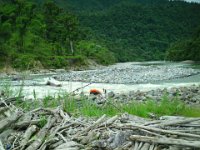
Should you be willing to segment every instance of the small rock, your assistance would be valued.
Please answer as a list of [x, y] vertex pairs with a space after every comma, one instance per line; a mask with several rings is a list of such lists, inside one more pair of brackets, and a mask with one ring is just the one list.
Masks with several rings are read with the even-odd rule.
[[108, 98], [113, 98], [115, 95], [116, 94], [112, 91], [111, 91], [107, 93]]
[[57, 87], [61, 87], [62, 86], [61, 83], [53, 78], [51, 78], [46, 81], [46, 85], [48, 85]]

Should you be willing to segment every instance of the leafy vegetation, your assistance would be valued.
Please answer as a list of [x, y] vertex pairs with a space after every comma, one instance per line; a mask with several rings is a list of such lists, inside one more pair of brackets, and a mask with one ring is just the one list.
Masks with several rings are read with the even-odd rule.
[[[87, 59], [93, 59], [99, 63], [107, 65], [117, 61], [132, 61], [155, 60], [163, 60], [165, 57], [165, 53], [170, 44], [185, 38], [189, 38], [193, 31], [200, 24], [200, 4], [194, 3], [187, 3], [183, 1], [153, 0], [126, 0], [122, 1], [118, 0], [55, 0], [44, 1], [40, 0], [33, 0], [29, 1], [21, 0], [0, 0], [1, 5], [0, 10], [0, 68], [11, 65], [15, 68], [23, 69], [40, 68], [67, 68], [76, 62], [76, 65], [87, 65]], [[198, 53], [199, 38], [195, 37], [190, 40], [182, 42], [171, 47], [169, 57], [173, 60], [181, 60], [184, 58], [197, 60], [200, 56], [191, 54], [186, 57], [188, 52], [183, 53], [179, 50], [188, 45], [193, 45], [186, 49], [192, 49], [193, 53]], [[178, 50], [182, 54], [181, 58], [171, 58], [177, 56], [171, 56], [175, 50], [178, 57]]]
[[78, 101], [72, 97], [66, 94], [63, 96], [59, 96], [58, 98], [52, 97], [49, 96], [44, 98], [42, 101], [38, 100], [32, 101], [34, 102], [28, 101], [23, 101], [19, 106], [26, 110], [31, 110], [39, 107], [50, 108], [55, 108], [59, 106], [62, 106], [66, 112], [67, 112], [74, 115], [81, 116], [79, 115], [85, 116], [92, 117], [99, 117], [105, 114], [109, 116], [113, 116], [117, 114], [123, 113], [127, 113], [135, 115], [142, 117], [146, 117], [146, 118], [150, 117], [150, 113], [152, 113], [157, 116], [170, 115], [177, 115], [191, 117], [200, 117], [200, 111], [198, 106], [190, 106], [185, 104], [177, 98], [172, 99], [174, 100], [169, 100], [168, 96], [163, 96], [163, 99], [159, 102], [158, 102], [154, 100], [147, 100], [146, 102], [140, 103], [142, 102], [133, 101], [127, 104], [118, 103], [118, 104], [114, 103], [110, 100], [103, 106], [99, 106], [94, 103], [83, 97], [82, 97], [80, 101]]
[[[43, 67], [48, 68], [48, 67], [55, 68], [66, 68], [72, 65], [86, 65], [85, 56], [78, 54], [79, 48], [76, 44], [80, 41], [84, 39], [84, 32], [80, 26], [77, 17], [71, 13], [67, 10], [62, 9], [53, 2], [44, 2], [41, 6], [34, 3], [28, 2], [24, 0], [17, 0], [13, 1], [1, 2], [0, 15], [0, 47], [1, 65], [11, 64], [15, 68], [24, 69], [39, 68]], [[98, 53], [102, 54], [95, 58], [100, 63], [107, 64], [114, 63], [112, 62], [104, 62], [105, 56], [111, 56], [110, 52], [104, 49], [99, 49]], [[81, 47], [82, 51], [85, 50]]]
[[191, 38], [177, 42], [171, 45], [169, 49], [167, 51], [167, 59], [175, 61], [189, 60], [200, 61], [200, 27]]
[[[34, 100], [26, 100], [20, 97], [23, 90], [23, 83], [19, 90], [15, 90], [15, 93], [11, 87], [10, 82], [6, 82], [6, 84], [0, 90], [4, 91], [6, 97], [10, 97], [19, 96], [16, 102], [16, 106], [22, 108], [27, 111], [33, 110], [39, 108], [51, 108], [62, 107], [64, 111], [77, 116], [99, 117], [105, 114], [109, 116], [113, 116], [117, 114], [123, 113], [127, 113], [139, 116], [148, 118], [150, 113], [152, 113], [157, 116], [168, 115], [177, 115], [191, 117], [200, 117], [200, 110], [198, 105], [187, 105], [176, 96], [172, 99], [169, 98], [167, 94], [163, 95], [162, 100], [158, 102], [152, 99], [149, 99], [144, 102], [141, 102], [133, 100], [128, 103], [116, 103], [111, 99], [107, 99], [106, 103], [102, 106], [99, 106], [94, 103], [94, 101], [89, 100], [87, 97], [83, 96], [78, 100], [73, 96], [67, 93], [62, 91], [56, 96], [47, 96], [42, 99], [37, 99], [37, 94], [33, 91]], [[41, 127], [46, 120], [46, 118], [41, 118]]]
[[126, 0], [122, 1], [118, 0], [93, 0], [89, 1], [85, 0], [68, 0], [64, 1], [62, 0], [58, 0], [57, 3], [61, 5], [62, 4], [63, 8], [68, 8], [78, 15], [80, 22], [81, 26], [87, 30], [88, 32], [87, 36], [88, 40], [95, 39], [105, 44], [116, 56], [118, 61], [131, 61], [154, 60], [164, 60], [165, 56], [165, 51], [170, 45], [176, 41], [189, 37], [197, 26], [199, 26], [200, 20], [200, 4], [194, 3], [187, 3], [183, 1], [155, 0]]

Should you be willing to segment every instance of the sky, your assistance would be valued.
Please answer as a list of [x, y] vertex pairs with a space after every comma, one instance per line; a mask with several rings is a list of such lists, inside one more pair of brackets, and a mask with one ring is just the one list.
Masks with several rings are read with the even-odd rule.
[[200, 0], [186, 0], [184, 1], [191, 2], [196, 2], [200, 3]]

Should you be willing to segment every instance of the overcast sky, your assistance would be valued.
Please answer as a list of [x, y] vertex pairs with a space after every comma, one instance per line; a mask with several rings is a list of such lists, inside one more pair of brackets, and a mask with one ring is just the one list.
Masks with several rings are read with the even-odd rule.
[[196, 2], [200, 3], [200, 0], [186, 0], [184, 1], [192, 2]]

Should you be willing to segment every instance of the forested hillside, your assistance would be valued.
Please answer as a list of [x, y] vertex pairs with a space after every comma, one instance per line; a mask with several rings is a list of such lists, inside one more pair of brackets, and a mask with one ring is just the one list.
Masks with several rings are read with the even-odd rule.
[[92, 38], [102, 41], [108, 46], [110, 50], [114, 52], [120, 61], [147, 60], [163, 60], [165, 52], [169, 45], [177, 40], [187, 38], [200, 23], [200, 5], [195, 3], [190, 4], [185, 2], [171, 2], [162, 0], [152, 1], [141, 1], [135, 2], [131, 1], [125, 2], [117, 4], [103, 11], [92, 13], [87, 12], [80, 15], [81, 25], [90, 29], [92, 34]]
[[102, 64], [106, 64], [113, 63], [114, 59], [113, 54], [111, 54], [105, 46], [89, 40], [84, 41], [85, 33], [79, 24], [77, 17], [67, 10], [62, 9], [53, 2], [46, 2], [39, 6], [38, 3], [32, 3], [22, 0], [15, 0], [13, 1], [1, 1], [0, 14], [0, 56], [1, 61], [0, 62], [2, 67], [6, 65], [11, 65], [16, 68], [27, 69], [38, 67], [49, 67], [60, 68], [69, 66], [74, 65], [85, 65], [86, 61], [86, 57], [93, 59], [98, 62]]
[[185, 40], [182, 40], [175, 43], [171, 45], [169, 49], [167, 51], [167, 59], [170, 60], [176, 61], [189, 60], [200, 61], [200, 27], [191, 37]]
[[81, 26], [88, 31], [87, 39], [94, 39], [103, 43], [113, 52], [119, 61], [151, 60], [163, 60], [166, 50], [170, 44], [178, 40], [186, 38], [190, 36], [200, 23], [200, 4], [194, 3], [187, 3], [183, 1], [154, 0], [89, 0], [56, 0], [55, 2], [63, 8], [65, 9], [69, 9], [76, 14], [77, 14], [80, 21]]
[[64, 66], [69, 66], [73, 64], [85, 64], [87, 58], [93, 59], [97, 62], [103, 64], [109, 64], [118, 61], [164, 60], [166, 51], [172, 43], [189, 38], [200, 24], [200, 4], [194, 3], [188, 3], [181, 1], [155, 0], [65, 0], [50, 0], [46, 1], [40, 0], [33, 0], [29, 1], [21, 0], [0, 0], [0, 55], [4, 57], [0, 58], [1, 66], [10, 65], [17, 68], [29, 68], [37, 66], [42, 67], [51, 67], [60, 68]]

